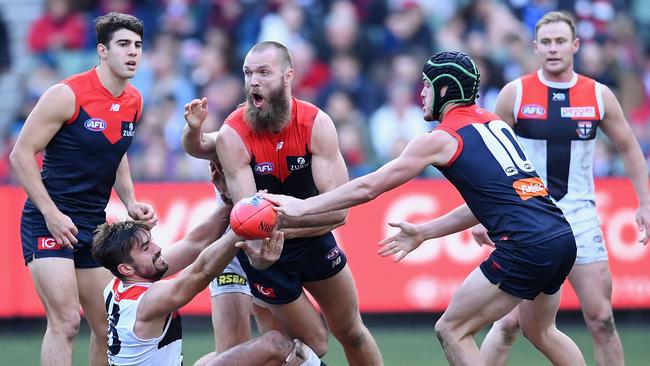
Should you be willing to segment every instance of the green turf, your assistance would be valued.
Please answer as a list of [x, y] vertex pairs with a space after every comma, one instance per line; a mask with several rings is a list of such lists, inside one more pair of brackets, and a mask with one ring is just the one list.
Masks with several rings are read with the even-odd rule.
[[[377, 340], [386, 365], [391, 366], [445, 365], [446, 361], [439, 345], [435, 340], [430, 326], [402, 327], [370, 326], [370, 330]], [[19, 330], [12, 332], [5, 329], [0, 334], [0, 365], [38, 365], [41, 336], [38, 330], [26, 332]], [[648, 365], [648, 354], [647, 344], [649, 339], [647, 326], [619, 325], [619, 330], [624, 346], [627, 365]], [[212, 349], [212, 334], [204, 329], [197, 331], [186, 329], [184, 337], [184, 350], [186, 365], [190, 365], [203, 354]], [[515, 344], [508, 364], [532, 366], [550, 364], [520, 336]], [[574, 339], [584, 353], [588, 365], [594, 365], [592, 350], [591, 339], [584, 327], [570, 326], [562, 329]], [[84, 330], [76, 342], [74, 357], [74, 365], [87, 365], [87, 350], [88, 334]], [[341, 348], [334, 339], [330, 339], [329, 351], [324, 360], [331, 366], [347, 365]], [[483, 337], [481, 333], [479, 340]]]

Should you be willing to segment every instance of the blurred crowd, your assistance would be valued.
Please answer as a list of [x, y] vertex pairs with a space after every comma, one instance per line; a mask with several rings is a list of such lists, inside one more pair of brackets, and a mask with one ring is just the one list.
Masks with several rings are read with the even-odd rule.
[[[96, 16], [111, 11], [131, 13], [145, 22], [144, 56], [137, 75], [131, 82], [143, 93], [145, 105], [137, 135], [129, 154], [133, 176], [136, 181], [204, 180], [207, 176], [207, 164], [185, 155], [180, 144], [183, 125], [183, 104], [202, 95], [209, 99], [210, 115], [204, 126], [205, 131], [217, 130], [225, 118], [243, 99], [242, 61], [250, 47], [261, 40], [277, 40], [288, 46], [292, 53], [295, 73], [293, 91], [295, 96], [312, 102], [331, 116], [338, 130], [340, 147], [352, 177], [364, 174], [399, 154], [411, 138], [432, 128], [431, 124], [423, 123], [420, 96], [422, 62], [437, 50], [461, 49], [473, 56], [481, 72], [480, 104], [492, 111], [498, 91], [510, 80], [538, 68], [532, 49], [535, 23], [548, 10], [562, 10], [572, 13], [577, 21], [581, 47], [576, 59], [576, 70], [607, 85], [615, 91], [646, 155], [650, 154], [650, 8], [639, 0], [270, 0], [44, 0], [40, 17], [30, 25], [26, 39], [30, 66], [20, 77], [19, 103], [13, 116], [0, 125], [0, 183], [14, 182], [6, 159], [25, 119], [42, 93], [50, 86], [69, 75], [91, 68], [97, 61], [93, 21]], [[605, 139], [601, 138], [597, 146], [595, 174], [601, 176], [624, 175], [622, 163]], [[12, 71], [5, 18], [0, 24], [0, 73]], [[424, 176], [437, 176], [432, 168]]]

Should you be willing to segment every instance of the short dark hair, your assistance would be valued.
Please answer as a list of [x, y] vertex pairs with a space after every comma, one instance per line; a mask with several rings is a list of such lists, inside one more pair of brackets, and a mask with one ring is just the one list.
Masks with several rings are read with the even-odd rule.
[[278, 53], [280, 57], [282, 63], [285, 69], [288, 68], [293, 68], [293, 63], [292, 58], [289, 51], [287, 47], [280, 43], [275, 41], [263, 41], [253, 46], [250, 52], [261, 52], [269, 48], [275, 49]]
[[137, 221], [128, 220], [114, 223], [105, 223], [98, 226], [95, 230], [91, 250], [92, 256], [117, 277], [121, 279], [123, 277], [119, 272], [117, 268], [120, 263], [132, 263], [133, 261], [131, 254], [132, 249], [141, 247], [150, 239], [150, 230], [148, 226], [141, 222]]
[[142, 21], [132, 15], [116, 12], [111, 12], [107, 14], [100, 16], [95, 19], [95, 25], [97, 36], [97, 42], [104, 45], [108, 48], [114, 33], [121, 29], [126, 29], [138, 34], [142, 39], [144, 32], [144, 26]]

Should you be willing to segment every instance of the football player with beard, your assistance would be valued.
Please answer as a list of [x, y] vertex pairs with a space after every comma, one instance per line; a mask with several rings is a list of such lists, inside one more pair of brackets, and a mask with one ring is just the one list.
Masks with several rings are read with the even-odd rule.
[[[336, 130], [330, 117], [312, 104], [292, 97], [293, 62], [287, 48], [278, 42], [261, 42], [254, 46], [246, 56], [243, 67], [245, 83], [246, 101], [227, 117], [216, 139], [201, 133], [200, 126], [205, 116], [195, 123], [189, 123], [184, 134], [184, 147], [192, 146], [190, 154], [205, 157], [219, 155], [231, 196], [234, 201], [254, 194], [259, 190], [301, 198], [308, 198], [331, 190], [347, 182], [347, 170], [339, 149]], [[257, 302], [267, 307], [288, 335], [302, 340], [320, 356], [327, 352], [327, 330], [320, 315], [306, 296], [303, 287], [309, 291], [319, 305], [329, 328], [342, 345], [349, 365], [378, 365], [382, 363], [377, 345], [362, 321], [359, 312], [356, 288], [344, 253], [337, 245], [331, 231], [345, 222], [348, 210], [340, 210], [322, 214], [293, 217], [280, 216], [279, 227], [285, 234], [284, 250], [278, 261], [263, 271], [252, 267], [245, 251], [240, 251], [237, 256], [248, 277], [250, 288]], [[208, 104], [204, 99], [190, 102], [197, 104]], [[243, 246], [260, 244], [246, 242]]]

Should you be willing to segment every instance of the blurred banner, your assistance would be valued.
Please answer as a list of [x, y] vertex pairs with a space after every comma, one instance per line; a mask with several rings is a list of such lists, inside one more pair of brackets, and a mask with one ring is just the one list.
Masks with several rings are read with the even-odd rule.
[[[444, 310], [454, 292], [466, 275], [488, 255], [490, 249], [478, 247], [468, 231], [428, 242], [397, 264], [390, 258], [382, 258], [376, 254], [378, 241], [396, 231], [386, 223], [403, 221], [420, 222], [442, 215], [462, 202], [457, 192], [448, 182], [441, 180], [421, 180], [412, 182], [383, 195], [376, 200], [351, 210], [347, 225], [337, 230], [336, 235], [340, 245], [348, 255], [350, 267], [355, 277], [362, 312], [431, 312]], [[632, 186], [625, 179], [608, 179], [597, 181], [597, 202], [607, 245], [614, 284], [613, 305], [619, 309], [650, 309], [650, 246], [645, 247], [637, 242], [638, 233], [634, 219], [636, 201]], [[20, 213], [25, 199], [22, 189], [15, 187], [0, 187], [0, 241], [5, 249], [0, 257], [0, 317], [31, 316], [44, 315], [29, 273], [23, 262], [19, 234]], [[168, 245], [182, 237], [212, 210], [216, 196], [209, 183], [136, 184], [137, 196], [140, 200], [154, 204], [160, 221], [153, 231], [154, 239], [162, 246]], [[183, 313], [208, 315], [210, 311], [209, 294], [205, 290], [183, 309]], [[109, 220], [125, 218], [126, 212], [117, 197], [113, 197], [107, 209]], [[576, 296], [568, 284], [564, 288], [561, 308], [574, 309], [578, 307]]]

